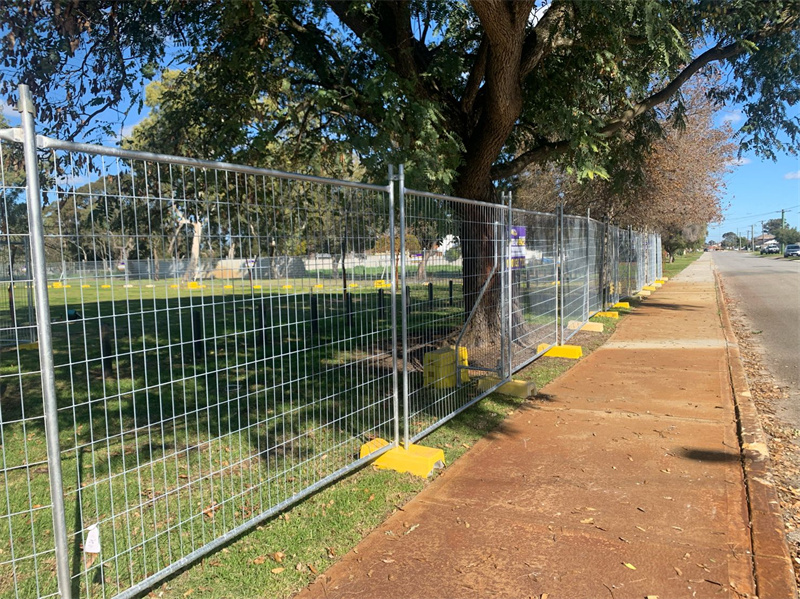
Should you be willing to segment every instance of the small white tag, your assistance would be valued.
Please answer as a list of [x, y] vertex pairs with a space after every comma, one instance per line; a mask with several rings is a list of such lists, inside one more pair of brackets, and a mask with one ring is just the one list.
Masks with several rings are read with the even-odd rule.
[[98, 526], [94, 524], [88, 527], [84, 543], [84, 552], [87, 553], [99, 554], [101, 551]]

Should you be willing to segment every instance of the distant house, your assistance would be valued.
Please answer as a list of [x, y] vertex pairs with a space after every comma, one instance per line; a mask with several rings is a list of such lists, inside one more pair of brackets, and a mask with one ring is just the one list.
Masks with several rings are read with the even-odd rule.
[[765, 233], [754, 238], [754, 245], [756, 249], [757, 249], [765, 245], [770, 245], [779, 243], [775, 239], [775, 235]]

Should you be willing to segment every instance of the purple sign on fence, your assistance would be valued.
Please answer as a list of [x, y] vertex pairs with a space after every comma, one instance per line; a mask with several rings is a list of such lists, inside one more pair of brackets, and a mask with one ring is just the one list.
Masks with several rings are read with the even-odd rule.
[[526, 226], [512, 226], [509, 231], [509, 266], [512, 270], [525, 268]]

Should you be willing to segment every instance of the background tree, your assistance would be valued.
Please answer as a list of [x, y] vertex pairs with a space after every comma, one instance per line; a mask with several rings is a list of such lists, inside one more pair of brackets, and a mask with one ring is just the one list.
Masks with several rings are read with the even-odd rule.
[[617, 160], [609, 163], [608, 179], [588, 179], [566, 169], [553, 165], [529, 170], [518, 178], [515, 204], [541, 211], [553, 212], [558, 204], [563, 205], [566, 213], [581, 215], [589, 213], [596, 218], [623, 226], [644, 227], [657, 231], [662, 235], [662, 244], [672, 260], [675, 251], [692, 247], [702, 241], [708, 223], [718, 222], [722, 216], [721, 196], [724, 189], [724, 175], [729, 172], [736, 150], [729, 127], [714, 127], [715, 106], [708, 98], [709, 85], [702, 83], [689, 85], [684, 92], [685, 111], [679, 120], [674, 114], [660, 123], [664, 134], [643, 151], [639, 159], [632, 159], [622, 152]]
[[784, 221], [780, 218], [776, 218], [774, 219], [770, 219], [764, 222], [762, 226], [762, 232], [766, 234], [770, 234], [775, 235], [776, 231], [784, 226]]
[[740, 238], [736, 233], [732, 232], [727, 232], [723, 234], [721, 244], [722, 247], [727, 249], [738, 248], [740, 243]]
[[774, 231], [775, 239], [783, 245], [796, 243], [800, 243], [800, 231], [797, 229], [789, 227], [782, 227]]

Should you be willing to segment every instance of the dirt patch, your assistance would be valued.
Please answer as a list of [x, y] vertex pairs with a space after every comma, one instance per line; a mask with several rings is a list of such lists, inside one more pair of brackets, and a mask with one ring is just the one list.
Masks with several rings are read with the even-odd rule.
[[773, 471], [781, 506], [790, 551], [795, 567], [796, 582], [800, 585], [800, 514], [800, 428], [797, 423], [786, 420], [779, 403], [787, 399], [788, 390], [777, 382], [766, 367], [763, 347], [760, 342], [758, 332], [752, 331], [749, 322], [739, 308], [737, 303], [726, 295], [725, 299], [737, 340], [751, 392], [758, 411], [762, 427], [767, 436]]

